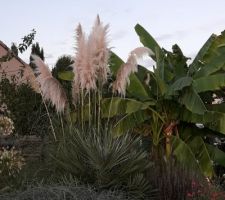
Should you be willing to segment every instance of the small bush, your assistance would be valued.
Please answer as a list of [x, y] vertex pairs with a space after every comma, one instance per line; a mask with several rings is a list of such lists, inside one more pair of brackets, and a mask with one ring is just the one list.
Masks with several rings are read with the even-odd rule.
[[132, 199], [124, 196], [127, 196], [120, 192], [116, 191], [103, 191], [99, 192], [93, 188], [86, 186], [80, 186], [76, 185], [72, 184], [74, 185], [41, 185], [33, 187], [29, 187], [24, 191], [17, 191], [13, 194], [8, 194], [0, 195], [0, 199], [3, 200], [132, 200]]
[[102, 190], [107, 189], [120, 189], [126, 191], [137, 198], [143, 198], [151, 194], [153, 191], [149, 182], [145, 177], [145, 171], [151, 167], [151, 163], [146, 152], [141, 149], [140, 140], [139, 136], [135, 138], [128, 134], [114, 139], [111, 129], [105, 129], [98, 133], [94, 129], [87, 131], [80, 131], [76, 129], [71, 129], [65, 132], [65, 141], [62, 141], [59, 146], [55, 157], [57, 169], [61, 174], [71, 174], [72, 176], [77, 178], [82, 182], [86, 184], [90, 184]]
[[6, 78], [2, 78], [4, 79], [0, 79], [0, 92], [1, 90], [0, 106], [2, 103], [6, 104], [11, 113], [11, 117], [14, 123], [15, 129], [17, 134], [22, 135], [29, 135], [33, 134], [38, 135], [45, 135], [49, 130], [49, 121], [46, 110], [42, 101], [41, 95], [37, 93], [27, 84], [16, 85], [16, 82], [11, 82]]

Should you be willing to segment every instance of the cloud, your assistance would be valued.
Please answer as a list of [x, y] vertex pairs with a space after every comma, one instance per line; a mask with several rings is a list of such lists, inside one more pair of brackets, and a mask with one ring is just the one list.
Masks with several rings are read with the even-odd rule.
[[116, 40], [124, 38], [128, 33], [126, 33], [128, 32], [124, 30], [120, 30], [116, 32], [115, 32], [111, 34], [110, 34], [113, 39]]
[[198, 30], [203, 31], [209, 31], [209, 30], [211, 31], [214, 27], [218, 27], [220, 26], [224, 27], [225, 22], [225, 18], [221, 18], [215, 21], [212, 21], [208, 23], [198, 27]]
[[163, 34], [157, 37], [154, 38], [158, 41], [161, 41], [169, 39], [175, 36], [172, 34]]
[[53, 54], [47, 53], [45, 53], [45, 57], [46, 59], [50, 59], [54, 58]]
[[[172, 38], [183, 38], [193, 33], [194, 32], [201, 31], [199, 32], [211, 31], [215, 28], [220, 26], [224, 26], [225, 22], [225, 18], [222, 18], [215, 21], [212, 21], [202, 25], [198, 26], [192, 27], [188, 29], [181, 30], [175, 31], [174, 32], [160, 35], [157, 37], [156, 38], [157, 41], [161, 41], [168, 40]], [[190, 31], [191, 30], [193, 31]]]
[[164, 34], [161, 35], [157, 37], [156, 38], [157, 41], [162, 41], [170, 39], [175, 37], [178, 38], [182, 38], [186, 36], [190, 33], [188, 29], [186, 30], [179, 30], [172, 33]]

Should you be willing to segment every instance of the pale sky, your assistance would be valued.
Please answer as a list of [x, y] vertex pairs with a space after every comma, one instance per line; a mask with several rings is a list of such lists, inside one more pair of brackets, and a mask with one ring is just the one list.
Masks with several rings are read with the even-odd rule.
[[[12, 42], [20, 43], [22, 37], [30, 32], [33, 28], [37, 30], [36, 40], [44, 49], [47, 63], [52, 67], [56, 61], [58, 57], [64, 54], [74, 55], [74, 48], [75, 44], [74, 35], [74, 31], [79, 22], [81, 23], [87, 33], [89, 32], [95, 19], [98, 13], [102, 21], [106, 24], [110, 23], [109, 39], [110, 37], [110, 45], [119, 56], [125, 59], [131, 50], [139, 46], [142, 46], [134, 30], [134, 26], [138, 23], [142, 25], [158, 42], [163, 47], [170, 50], [172, 45], [176, 43], [180, 46], [186, 56], [193, 57], [212, 33], [218, 34], [225, 29], [225, 0], [134, 0], [39, 0], [0, 0], [0, 13], [1, 17], [0, 24], [1, 29], [0, 34], [0, 40], [10, 47]], [[30, 50], [28, 52], [19, 56], [28, 62]]]

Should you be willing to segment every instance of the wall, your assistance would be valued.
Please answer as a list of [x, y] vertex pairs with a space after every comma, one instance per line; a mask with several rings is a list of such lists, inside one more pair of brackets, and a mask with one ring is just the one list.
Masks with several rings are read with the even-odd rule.
[[[18, 80], [18, 84], [23, 83], [29, 83], [34, 89], [34, 90], [38, 92], [39, 88], [38, 90], [39, 87], [34, 74], [30, 66], [23, 61], [18, 57], [15, 57], [10, 60], [6, 62], [1, 63], [0, 72], [0, 80], [2, 77], [3, 72], [5, 72], [8, 79], [9, 77], [9, 80], [11, 76], [16, 76]], [[0, 58], [8, 53], [8, 47], [6, 46], [0, 40]], [[23, 74], [20, 73], [23, 71]], [[22, 75], [22, 77], [20, 76]]]

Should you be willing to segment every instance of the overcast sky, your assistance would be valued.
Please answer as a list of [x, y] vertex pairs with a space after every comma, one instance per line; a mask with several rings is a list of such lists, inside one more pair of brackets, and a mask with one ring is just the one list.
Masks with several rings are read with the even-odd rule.
[[[172, 45], [176, 43], [180, 46], [186, 56], [193, 57], [212, 33], [218, 34], [225, 29], [225, 0], [124, 0], [32, 0], [0, 0], [1, 11], [0, 12], [1, 17], [0, 24], [0, 38], [6, 45], [10, 46], [12, 42], [19, 43], [24, 35], [28, 34], [33, 27], [37, 32], [36, 39], [44, 49], [47, 63], [52, 67], [60, 55], [67, 54], [73, 55], [75, 42], [74, 37], [74, 30], [79, 22], [82, 24], [86, 32], [89, 32], [95, 19], [98, 13], [105, 24], [110, 23], [110, 45], [119, 56], [125, 59], [130, 51], [136, 47], [142, 46], [134, 30], [134, 26], [138, 23], [145, 27], [149, 32], [158, 42], [163, 47], [170, 50]], [[29, 51], [21, 56], [25, 61], [29, 60]]]

